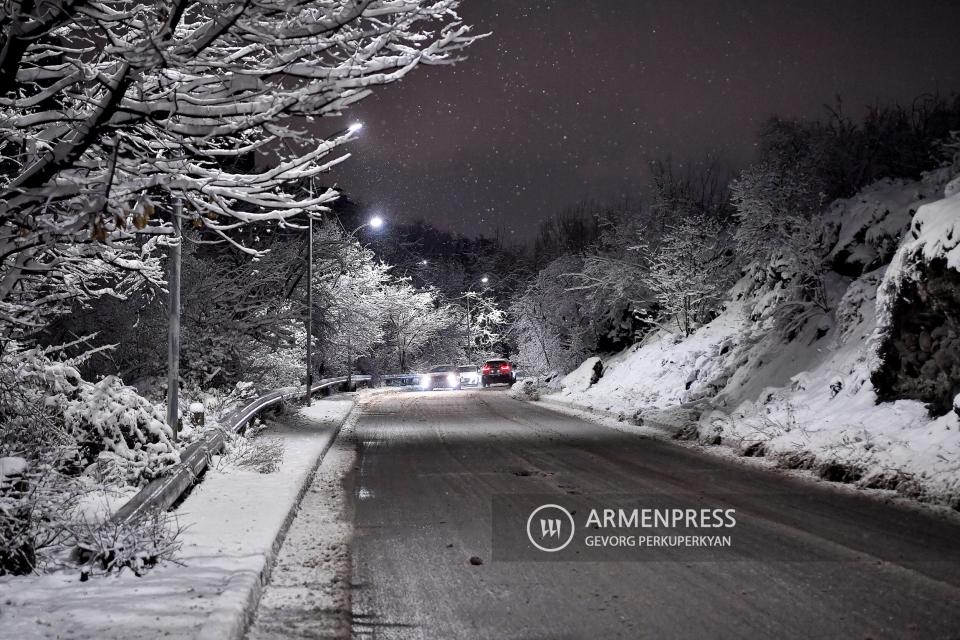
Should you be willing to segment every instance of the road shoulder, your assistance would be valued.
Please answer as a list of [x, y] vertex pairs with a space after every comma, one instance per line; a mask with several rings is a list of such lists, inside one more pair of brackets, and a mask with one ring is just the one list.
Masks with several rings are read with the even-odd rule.
[[350, 578], [351, 570], [350, 542], [354, 530], [349, 495], [345, 488], [356, 460], [356, 449], [352, 421], [346, 424], [325, 457], [300, 504], [280, 551], [269, 583], [265, 588], [248, 635], [248, 640], [284, 640], [296, 638], [325, 639], [350, 638], [351, 628]]
[[354, 406], [353, 400], [319, 400], [308, 415], [299, 413], [279, 419], [265, 435], [284, 443], [281, 467], [270, 474], [249, 469], [216, 469], [216, 463], [175, 513], [183, 530], [177, 562], [156, 567], [139, 578], [129, 572], [93, 578], [81, 584], [79, 571], [38, 576], [0, 579], [0, 626], [4, 636], [24, 639], [62, 637], [68, 629], [70, 638], [123, 639], [186, 638], [225, 639], [242, 638], [299, 502], [309, 486], [320, 463]]

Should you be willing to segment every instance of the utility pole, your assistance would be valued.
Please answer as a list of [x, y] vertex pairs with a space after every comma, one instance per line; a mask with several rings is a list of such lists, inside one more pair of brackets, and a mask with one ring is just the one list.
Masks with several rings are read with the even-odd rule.
[[175, 196], [173, 206], [173, 234], [170, 238], [169, 270], [168, 341], [168, 378], [167, 401], [167, 424], [171, 427], [175, 442], [179, 436], [179, 410], [178, 403], [179, 381], [180, 327], [180, 294], [182, 239], [181, 226], [182, 200]]
[[313, 274], [313, 235], [312, 218], [308, 213], [308, 237], [307, 260], [307, 313], [306, 368], [306, 405], [311, 407], [312, 399], [311, 389], [312, 381], [312, 337], [313, 315], [313, 292], [312, 288]]

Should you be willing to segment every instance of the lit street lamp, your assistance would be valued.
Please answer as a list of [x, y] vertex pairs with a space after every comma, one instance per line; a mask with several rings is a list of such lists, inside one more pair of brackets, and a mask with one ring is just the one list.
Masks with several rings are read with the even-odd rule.
[[[312, 217], [308, 217], [308, 240], [307, 263], [307, 307], [306, 382], [306, 405], [311, 407], [312, 397], [311, 391], [312, 381], [312, 338], [313, 316], [313, 292], [312, 288], [313, 276], [313, 234]], [[380, 215], [374, 215], [368, 222], [361, 225], [347, 235], [352, 238], [360, 229], [368, 226], [375, 230], [384, 227], [385, 221]], [[349, 131], [353, 132], [362, 128], [361, 122], [350, 125]], [[352, 363], [348, 365], [348, 382], [351, 375]], [[311, 196], [313, 187], [311, 182]]]

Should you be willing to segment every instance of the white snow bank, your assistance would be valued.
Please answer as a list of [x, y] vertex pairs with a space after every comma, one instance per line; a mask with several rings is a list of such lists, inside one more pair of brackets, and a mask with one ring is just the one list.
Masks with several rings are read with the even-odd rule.
[[926, 261], [942, 258], [947, 260], [947, 266], [955, 270], [960, 270], [960, 192], [950, 197], [922, 206], [918, 211], [911, 226], [911, 234], [914, 239], [904, 245], [901, 251], [908, 253], [920, 253]]
[[354, 404], [353, 400], [315, 400], [310, 407], [305, 407], [300, 409], [299, 414], [311, 420], [323, 422], [330, 421], [342, 421], [350, 411]]
[[289, 419], [268, 434], [284, 443], [284, 455], [278, 472], [266, 474], [234, 468], [228, 474], [217, 472], [215, 464], [176, 513], [184, 529], [179, 563], [155, 567], [139, 579], [128, 572], [80, 581], [79, 571], [38, 576], [0, 577], [0, 636], [25, 640], [64, 636], [80, 639], [235, 638], [261, 586], [261, 578], [275, 552], [274, 545], [320, 457], [329, 445], [338, 425], [349, 414], [352, 401], [322, 400], [298, 419]]
[[920, 206], [939, 196], [943, 182], [931, 175], [919, 181], [884, 179], [868, 186], [852, 197], [835, 201], [824, 216], [825, 223], [834, 230], [836, 241], [828, 256], [833, 262], [860, 265], [869, 271], [889, 261], [901, 239], [907, 230], [914, 214]]
[[591, 386], [593, 379], [596, 374], [598, 367], [602, 366], [600, 358], [596, 357], [592, 357], [587, 359], [576, 369], [564, 377], [561, 382], [561, 388], [573, 392], [584, 391]]

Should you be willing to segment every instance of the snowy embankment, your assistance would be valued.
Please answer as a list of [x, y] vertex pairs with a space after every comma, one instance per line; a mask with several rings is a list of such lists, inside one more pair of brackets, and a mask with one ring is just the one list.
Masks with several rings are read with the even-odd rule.
[[183, 544], [176, 563], [158, 566], [138, 578], [128, 571], [93, 578], [81, 584], [79, 570], [33, 577], [0, 577], [0, 636], [20, 639], [60, 637], [108, 639], [165, 638], [239, 638], [252, 611], [296, 507], [323, 456], [355, 403], [351, 400], [322, 400], [273, 426], [264, 436], [283, 445], [279, 467], [269, 472], [214, 461], [204, 479], [176, 511]]
[[717, 318], [685, 339], [663, 331], [601, 363], [594, 357], [563, 379], [550, 400], [619, 415], [623, 421], [673, 424], [682, 434], [705, 443], [729, 445], [745, 455], [773, 456], [782, 466], [817, 469], [824, 478], [856, 483], [864, 487], [888, 489], [929, 500], [960, 506], [960, 408], [953, 399], [960, 387], [960, 198], [956, 183], [940, 171], [917, 182], [882, 181], [853, 198], [835, 203], [827, 218], [834, 235], [833, 268], [827, 280], [830, 310], [810, 318], [796, 334], [785, 337], [775, 326], [776, 288], [754, 270], [733, 287], [727, 307]]

